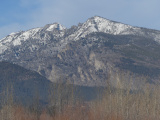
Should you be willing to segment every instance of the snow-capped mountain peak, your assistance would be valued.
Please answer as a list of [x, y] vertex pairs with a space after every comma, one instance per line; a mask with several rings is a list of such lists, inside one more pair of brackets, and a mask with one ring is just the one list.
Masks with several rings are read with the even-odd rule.
[[27, 31], [23, 31], [15, 33], [12, 33], [6, 37], [0, 40], [0, 53], [2, 53], [13, 45], [13, 46], [22, 45], [20, 44], [30, 38], [32, 38], [32, 39], [36, 37], [36, 34], [43, 28], [35, 28]]
[[12, 33], [7, 36], [4, 38], [0, 40], [0, 54], [7, 50], [11, 48], [11, 46], [16, 46], [20, 45], [26, 41], [31, 41], [31, 39], [36, 41], [34, 42], [37, 43], [45, 43], [46, 40], [50, 40], [51, 38], [52, 37], [48, 34], [52, 34], [56, 39], [62, 37], [63, 37], [66, 28], [60, 24], [59, 23], [55, 23], [53, 24], [49, 24], [41, 28], [36, 28], [25, 31], [21, 31], [16, 33]]
[[128, 25], [112, 21], [98, 16], [94, 16], [96, 17], [89, 18], [84, 24], [83, 22], [83, 25], [79, 27], [77, 31], [72, 35], [69, 37], [73, 36], [75, 40], [78, 40], [78, 38], [83, 37], [84, 37], [89, 34], [95, 32], [102, 32], [115, 35], [133, 34], [139, 30], [140, 28], [135, 27]]
[[87, 27], [92, 27], [93, 29], [93, 27], [97, 29], [97, 32], [103, 32], [113, 34], [120, 34], [125, 31], [125, 30], [129, 28], [134, 28], [131, 26], [120, 23], [112, 21], [109, 20], [98, 16], [95, 16], [95, 17], [88, 19], [88, 20], [85, 25], [90, 25]]
[[[66, 28], [62, 25], [58, 23], [49, 24], [41, 28], [29, 29], [31, 30], [25, 31], [21, 31], [16, 33], [12, 33], [6, 37], [0, 40], [0, 54], [1, 54], [9, 48], [14, 47], [22, 44], [24, 42], [30, 41], [28, 42], [31, 43], [31, 39], [34, 44], [45, 44], [50, 41], [51, 43], [51, 40], [57, 40], [58, 42], [56, 45], [61, 47], [66, 45], [68, 42], [69, 41], [74, 41], [78, 40], [83, 37], [91, 33], [97, 32], [101, 32], [114, 35], [134, 35], [145, 36], [149, 37], [154, 38], [154, 40], [159, 42], [160, 44], [160, 32], [158, 31], [145, 29], [143, 28], [135, 27], [106, 19], [98, 16], [94, 16], [94, 17], [88, 19], [86, 22], [79, 25], [75, 27], [73, 27], [69, 29]], [[55, 48], [57, 49], [61, 48], [59, 47]]]
[[17, 34], [19, 32], [13, 32], [9, 34], [11, 36]]
[[55, 24], [49, 24], [47, 27], [46, 31], [51, 31], [56, 30], [61, 31], [66, 29], [64, 26], [58, 23], [53, 23]]
[[[135, 27], [106, 19], [98, 16], [90, 18], [85, 22], [67, 29], [58, 23], [49, 24], [41, 28], [32, 29], [25, 31], [21, 31], [17, 33], [12, 33], [6, 37], [0, 40], [0, 59], [16, 63], [27, 68], [38, 72], [52, 81], [60, 79], [54, 76], [58, 75], [63, 77], [74, 81], [74, 83], [87, 84], [94, 85], [98, 79], [98, 85], [103, 79], [106, 83], [106, 77], [105, 77], [109, 67], [105, 67], [105, 65], [109, 66], [114, 65], [119, 66], [119, 64], [127, 61], [127, 65], [133, 65], [130, 58], [133, 56], [133, 60], [137, 59], [140, 67], [142, 63], [147, 64], [148, 60], [150, 62], [148, 66], [156, 66], [153, 71], [157, 69], [157, 66], [160, 66], [159, 61], [160, 60], [159, 51], [160, 43], [160, 31], [143, 28]], [[145, 66], [140, 69], [144, 70]], [[153, 61], [154, 59], [158, 59], [154, 62]], [[141, 59], [145, 61], [140, 62]], [[128, 54], [128, 58], [126, 57]], [[149, 55], [146, 54], [149, 53]]]

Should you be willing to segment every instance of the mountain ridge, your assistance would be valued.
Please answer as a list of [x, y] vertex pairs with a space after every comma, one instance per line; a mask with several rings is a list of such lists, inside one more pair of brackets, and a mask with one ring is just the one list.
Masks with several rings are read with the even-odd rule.
[[135, 27], [106, 19], [98, 16], [94, 17], [90, 18], [85, 22], [77, 26], [73, 26], [68, 29], [64, 27], [58, 23], [49, 24], [41, 28], [37, 28], [29, 30], [25, 32], [21, 32], [10, 35], [0, 40], [0, 61], [4, 60], [15, 63], [26, 68], [37, 72], [44, 76], [48, 79], [52, 81], [56, 81], [62, 79], [65, 81], [68, 80], [76, 84], [81, 85], [88, 85], [92, 86], [97, 85], [105, 85], [110, 69], [110, 65], [121, 70], [127, 70], [134, 73], [140, 69], [143, 71], [148, 70], [145, 72], [139, 72], [138, 74], [143, 75], [149, 75], [151, 71], [156, 77], [158, 77], [159, 72], [152, 72], [154, 70], [159, 71], [160, 67], [159, 62], [160, 58], [159, 54], [160, 50], [160, 31], [150, 29]]
[[[154, 37], [155, 41], [160, 42], [160, 31], [146, 28], [136, 27], [126, 24], [123, 23], [110, 20], [104, 18], [99, 16], [96, 16], [89, 18], [87, 21], [82, 24], [82, 26], [76, 26], [79, 28], [77, 28], [78, 30], [70, 35], [66, 38], [64, 39], [73, 39], [77, 40], [81, 37], [85, 37], [88, 34], [95, 32], [102, 32], [115, 35], [132, 34], [140, 35], [141, 36], [147, 34], [145, 35], [149, 34], [145, 32], [146, 29], [153, 33], [147, 36], [148, 37]], [[5, 37], [0, 40], [0, 53], [2, 53], [7, 49], [9, 44], [8, 43], [15, 45], [13, 46], [20, 45], [21, 43], [21, 41], [25, 41], [30, 38], [39, 38], [41, 37], [36, 34], [42, 31], [46, 31], [50, 32], [57, 31], [55, 32], [57, 33], [53, 35], [57, 35], [56, 37], [61, 39], [65, 34], [65, 30], [67, 31], [68, 29], [62, 25], [58, 23], [54, 23], [52, 24], [48, 24], [43, 27], [39, 28], [35, 28], [25, 31], [18, 32], [16, 33], [12, 33], [9, 35]], [[154, 33], [159, 34], [157, 37]], [[59, 30], [58, 28], [59, 25]], [[59, 34], [57, 34], [58, 33], [59, 31]], [[47, 37], [46, 35], [45, 37]]]

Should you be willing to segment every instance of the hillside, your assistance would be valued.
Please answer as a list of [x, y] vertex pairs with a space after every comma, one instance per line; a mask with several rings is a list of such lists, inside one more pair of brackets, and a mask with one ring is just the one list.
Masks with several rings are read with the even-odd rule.
[[59, 23], [49, 24], [41, 28], [36, 28], [26, 31], [22, 31], [17, 33], [13, 33], [0, 40], [0, 59], [1, 61], [5, 60], [19, 65], [30, 70], [37, 72], [51, 81], [60, 81], [58, 80], [68, 81], [77, 85], [90, 86], [102, 86], [106, 85], [106, 81], [110, 76], [113, 82], [117, 70], [126, 72], [127, 71], [132, 73], [135, 77], [144, 76], [148, 76], [149, 83], [154, 83], [158, 81], [160, 70], [160, 62], [159, 64], [160, 56], [159, 54], [160, 50], [160, 31], [144, 28], [136, 27], [113, 21], [98, 16], [94, 16], [96, 17], [89, 18], [86, 22], [70, 28], [66, 28]]

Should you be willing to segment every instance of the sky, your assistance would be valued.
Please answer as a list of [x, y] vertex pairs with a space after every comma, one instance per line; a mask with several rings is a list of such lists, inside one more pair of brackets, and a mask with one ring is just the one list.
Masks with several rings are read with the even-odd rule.
[[0, 39], [8, 35], [13, 32], [25, 31], [26, 30], [38, 27], [42, 27], [46, 25], [47, 24], [49, 24], [57, 22], [68, 28], [69, 28], [73, 25], [78, 25], [76, 24], [81, 23], [85, 22], [88, 18], [95, 16], [100, 16], [104, 18], [120, 22], [134, 26], [142, 27], [160, 30], [160, 9], [159, 4], [160, 6], [160, 0], [1, 0], [0, 5]]

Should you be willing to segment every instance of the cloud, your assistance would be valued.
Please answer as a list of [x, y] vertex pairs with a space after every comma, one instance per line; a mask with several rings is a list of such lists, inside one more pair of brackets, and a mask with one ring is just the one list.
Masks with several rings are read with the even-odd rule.
[[84, 22], [86, 19], [95, 15], [99, 15], [103, 17], [123, 22], [123, 21], [127, 23], [136, 25], [138, 22], [138, 25], [142, 24], [142, 27], [145, 20], [147, 24], [150, 20], [156, 19], [160, 19], [160, 15], [156, 13], [159, 11], [159, 4], [160, 2], [157, 0], [106, 0], [98, 0], [100, 1], [94, 0], [60, 0], [62, 1], [54, 0], [40, 0], [41, 2], [41, 9], [33, 14], [32, 13], [35, 22], [37, 22], [37, 18], [40, 25], [42, 22], [42, 24], [54, 22], [58, 21], [68, 27], [79, 22]]

